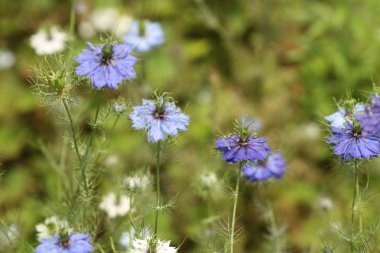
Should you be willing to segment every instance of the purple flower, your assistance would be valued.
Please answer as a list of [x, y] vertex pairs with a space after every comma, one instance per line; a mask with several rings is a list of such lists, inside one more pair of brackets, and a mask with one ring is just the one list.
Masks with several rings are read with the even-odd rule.
[[87, 234], [80, 234], [72, 233], [67, 236], [61, 236], [59, 235], [44, 239], [42, 241], [35, 250], [35, 253], [91, 253], [94, 249], [90, 242], [90, 236]]
[[169, 136], [176, 136], [179, 132], [186, 131], [189, 123], [189, 116], [182, 113], [180, 109], [176, 106], [174, 102], [170, 102], [166, 101], [163, 97], [159, 97], [155, 100], [148, 100], [142, 99], [142, 106], [135, 106], [133, 112], [129, 116], [132, 121], [133, 125], [132, 126], [137, 130], [146, 130], [148, 137], [148, 141], [156, 143], [161, 140], [165, 140]]
[[137, 52], [145, 52], [163, 43], [165, 39], [164, 38], [164, 34], [162, 28], [158, 22], [152, 22], [148, 20], [141, 21], [134, 21], [131, 23], [129, 32], [125, 35], [124, 40], [128, 43], [134, 45]]
[[236, 135], [230, 137], [220, 138], [215, 142], [216, 148], [219, 151], [223, 152], [222, 159], [226, 160], [229, 163], [235, 163], [243, 161], [247, 161], [262, 160], [266, 158], [267, 154], [271, 149], [266, 144], [267, 139], [265, 137], [261, 138], [258, 138], [252, 135], [245, 138], [241, 138], [240, 136]]
[[253, 163], [250, 162], [243, 165], [242, 169], [243, 173], [248, 180], [253, 181], [262, 181], [274, 177], [272, 178], [280, 179], [284, 173], [286, 164], [282, 157], [281, 153], [275, 153], [269, 155], [266, 160], [253, 162]]
[[375, 135], [371, 134], [366, 128], [360, 121], [355, 120], [352, 124], [351, 122], [346, 123], [344, 128], [333, 128], [333, 135], [328, 138], [327, 141], [334, 149], [333, 154], [341, 156], [341, 160], [360, 159], [367, 159], [371, 157], [377, 157], [380, 152], [380, 138]]
[[79, 64], [76, 69], [76, 75], [85, 76], [91, 79], [92, 84], [97, 88], [101, 88], [107, 86], [111, 89], [115, 89], [120, 82], [125, 79], [131, 79], [136, 77], [136, 73], [133, 67], [137, 61], [136, 57], [132, 56], [132, 46], [128, 44], [108, 44], [95, 46], [89, 42], [86, 43], [91, 49], [84, 49], [80, 55], [76, 57], [76, 60]]
[[372, 103], [365, 106], [365, 113], [358, 116], [357, 115], [357, 119], [361, 121], [363, 125], [369, 133], [380, 136], [380, 97], [376, 95], [374, 95], [370, 98], [372, 98]]

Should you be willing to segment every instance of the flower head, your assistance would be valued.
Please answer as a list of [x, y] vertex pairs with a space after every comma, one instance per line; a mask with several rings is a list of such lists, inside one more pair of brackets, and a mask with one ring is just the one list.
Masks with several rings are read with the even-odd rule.
[[359, 159], [367, 159], [371, 157], [377, 157], [380, 152], [380, 139], [378, 136], [374, 135], [368, 131], [364, 125], [363, 126], [359, 120], [353, 120], [355, 121], [346, 123], [344, 128], [333, 128], [332, 136], [327, 139], [327, 141], [334, 149], [333, 153], [340, 156], [342, 160]]
[[69, 37], [67, 33], [62, 31], [57, 27], [53, 26], [49, 29], [44, 30], [42, 29], [40, 30], [35, 34], [31, 36], [30, 41], [31, 47], [35, 50], [38, 55], [47, 55], [57, 53], [63, 51], [65, 48], [65, 43], [68, 41]]
[[365, 127], [368, 132], [378, 136], [380, 136], [380, 97], [376, 95], [372, 95], [374, 96], [371, 96], [373, 102], [365, 106], [365, 112], [362, 114], [357, 116], [357, 119], [360, 120]]
[[76, 75], [85, 76], [91, 79], [92, 84], [97, 88], [101, 88], [107, 86], [111, 89], [115, 89], [119, 83], [120, 83], [125, 79], [131, 79], [136, 77], [136, 73], [133, 67], [137, 60], [137, 58], [132, 55], [132, 46], [128, 44], [122, 44], [110, 43], [95, 46], [89, 42], [86, 43], [91, 49], [84, 49], [80, 55], [76, 57], [76, 60], [79, 64], [76, 69]]
[[15, 57], [13, 53], [11, 51], [7, 50], [1, 50], [0, 48], [0, 70], [4, 70], [9, 68], [13, 66], [15, 62]]
[[134, 45], [137, 52], [145, 52], [163, 43], [164, 41], [164, 34], [162, 28], [158, 22], [152, 22], [148, 20], [141, 21], [132, 21], [130, 25], [130, 31], [125, 35], [124, 39], [125, 41]]
[[243, 161], [247, 161], [262, 160], [266, 158], [267, 154], [271, 149], [267, 145], [267, 140], [265, 137], [261, 138], [257, 138], [256, 136], [252, 135], [246, 137], [244, 136], [235, 135], [229, 137], [219, 138], [215, 143], [217, 150], [223, 152], [222, 158], [229, 163], [235, 163]]
[[68, 235], [57, 235], [49, 238], [43, 239], [41, 243], [37, 247], [35, 250], [35, 253], [53, 253], [51, 252], [58, 253], [91, 253], [94, 249], [90, 242], [90, 236], [87, 234], [82, 234], [72, 233]]
[[163, 141], [167, 139], [168, 136], [176, 136], [180, 132], [186, 131], [189, 123], [189, 116], [182, 113], [180, 109], [176, 106], [174, 102], [167, 101], [164, 97], [159, 97], [154, 100], [148, 100], [142, 99], [142, 106], [135, 106], [133, 112], [129, 116], [133, 123], [133, 127], [137, 130], [146, 130], [148, 137], [148, 141], [156, 143], [161, 140]]
[[272, 178], [280, 179], [284, 173], [286, 164], [282, 157], [281, 153], [276, 153], [268, 155], [267, 159], [261, 161], [251, 162], [244, 164], [242, 168], [243, 172], [246, 178], [251, 181], [262, 181], [267, 179]]
[[123, 216], [127, 214], [127, 213], [131, 211], [131, 199], [127, 196], [122, 195], [122, 196], [117, 197], [115, 193], [109, 193], [108, 195], [104, 196], [102, 202], [100, 203], [99, 208], [103, 210], [107, 213], [110, 218], [114, 218], [118, 216]]
[[46, 219], [45, 219], [44, 223], [41, 223], [36, 225], [37, 236], [39, 241], [42, 241], [44, 238], [48, 238], [61, 233], [64, 232], [64, 233], [68, 233], [72, 232], [71, 228], [69, 228], [68, 221], [59, 219], [57, 216], [53, 216]]
[[133, 176], [125, 177], [123, 182], [125, 187], [128, 191], [135, 192], [139, 192], [143, 191], [149, 186], [150, 182], [150, 180], [148, 176], [144, 175], [135, 175]]
[[176, 247], [171, 247], [170, 245], [170, 241], [162, 241], [157, 239], [155, 240], [149, 237], [145, 239], [137, 239], [137, 238], [133, 240], [132, 245], [130, 252], [131, 253], [145, 253], [149, 252], [160, 253], [176, 253], [177, 251]]

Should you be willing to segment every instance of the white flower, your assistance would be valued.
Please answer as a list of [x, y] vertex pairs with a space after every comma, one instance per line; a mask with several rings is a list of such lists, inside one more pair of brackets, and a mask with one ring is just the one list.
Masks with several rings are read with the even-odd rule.
[[200, 175], [200, 183], [202, 188], [207, 188], [209, 189], [214, 187], [217, 182], [217, 177], [215, 173], [210, 171], [202, 171], [202, 173]]
[[58, 27], [54, 26], [49, 29], [43, 29], [39, 30], [36, 34], [32, 35], [30, 39], [30, 43], [31, 45], [35, 50], [38, 55], [45, 55], [57, 53], [63, 51], [65, 48], [65, 44], [69, 38], [68, 34], [65, 32], [61, 31]]
[[[119, 238], [119, 243], [126, 248], [127, 251], [131, 246], [132, 242], [138, 234], [138, 231], [133, 227], [131, 227], [130, 232], [126, 231], [122, 233], [120, 239]], [[144, 236], [148, 236], [150, 235], [150, 231], [149, 228], [143, 227], [141, 230], [140, 234]]]
[[320, 137], [320, 133], [321, 129], [320, 128], [317, 124], [313, 123], [310, 123], [303, 126], [304, 132], [304, 136], [309, 139], [312, 140], [318, 139]]
[[114, 8], [109, 7], [111, 8], [107, 8], [95, 9], [92, 13], [90, 19], [93, 26], [98, 32], [114, 32], [113, 30], [118, 19], [118, 9]]
[[116, 112], [117, 114], [121, 114], [127, 110], [127, 107], [125, 102], [122, 98], [121, 100], [117, 101], [114, 102], [112, 106], [115, 113]]
[[[174, 247], [170, 247], [170, 241], [164, 241], [158, 240], [154, 241], [149, 237], [145, 239], [134, 239], [132, 243], [132, 247], [130, 251], [130, 253], [145, 253], [149, 252], [162, 253], [176, 253], [177, 251], [178, 250]], [[154, 246], [155, 244], [155, 249], [149, 248]]]
[[150, 182], [149, 177], [145, 175], [139, 176], [140, 175], [136, 175], [134, 176], [126, 177], [124, 180], [124, 186], [130, 191], [141, 191], [145, 190], [148, 186]]
[[57, 217], [55, 216], [51, 216], [53, 217], [48, 218], [42, 223], [36, 225], [37, 237], [39, 241], [42, 241], [42, 239], [51, 237], [52, 236], [56, 235], [64, 231], [68, 233], [72, 232], [72, 230], [69, 226], [67, 221], [65, 220], [61, 220]]
[[323, 197], [319, 199], [319, 204], [322, 210], [327, 211], [331, 210], [333, 207], [333, 202], [330, 198], [326, 197]]
[[9, 68], [13, 66], [15, 62], [15, 58], [13, 53], [11, 51], [7, 50], [0, 50], [0, 70], [8, 69]]
[[107, 213], [110, 218], [114, 218], [118, 216], [123, 216], [127, 214], [127, 213], [131, 211], [131, 201], [129, 197], [127, 196], [122, 195], [118, 197], [117, 198], [116, 194], [111, 192], [105, 196], [104, 196], [102, 201], [99, 206], [99, 208], [103, 210]]
[[109, 8], [95, 9], [92, 13], [90, 18], [90, 22], [91, 22], [94, 29], [99, 32], [103, 33], [107, 32], [112, 35], [114, 34], [118, 37], [124, 36], [128, 32], [130, 28], [131, 23], [133, 19], [127, 15], [119, 15], [117, 8]]
[[125, 15], [120, 15], [118, 19], [114, 32], [117, 37], [121, 37], [125, 35], [129, 30], [133, 19], [131, 16]]
[[83, 21], [79, 23], [78, 30], [79, 35], [83, 38], [89, 38], [93, 37], [96, 33], [95, 28], [94, 28], [92, 23], [88, 21]]

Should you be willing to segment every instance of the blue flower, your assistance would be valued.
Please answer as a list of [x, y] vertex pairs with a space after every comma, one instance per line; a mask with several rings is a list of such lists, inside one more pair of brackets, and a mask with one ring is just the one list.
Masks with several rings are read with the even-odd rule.
[[164, 141], [169, 136], [176, 136], [179, 132], [186, 131], [189, 123], [189, 116], [182, 113], [180, 109], [176, 106], [174, 102], [166, 101], [163, 97], [159, 97], [155, 100], [148, 100], [142, 99], [142, 106], [135, 106], [133, 112], [129, 116], [132, 121], [133, 125], [132, 126], [137, 130], [143, 130], [147, 131], [148, 141], [156, 143], [161, 140]]
[[376, 95], [374, 95], [370, 98], [372, 98], [372, 103], [365, 106], [365, 113], [358, 116], [357, 115], [357, 119], [361, 121], [363, 125], [369, 133], [379, 136], [380, 136], [380, 97]]
[[136, 73], [133, 67], [137, 60], [137, 58], [132, 55], [132, 46], [128, 44], [115, 44], [117, 43], [94, 46], [92, 43], [86, 42], [90, 49], [84, 49], [80, 55], [76, 57], [76, 60], [79, 64], [76, 69], [76, 75], [85, 76], [91, 79], [92, 84], [97, 88], [101, 88], [107, 86], [111, 89], [115, 89], [122, 80], [127, 79], [129, 80], [136, 77]]
[[145, 52], [159, 45], [164, 43], [164, 34], [162, 28], [158, 22], [152, 22], [148, 20], [142, 21], [132, 21], [129, 32], [125, 35], [124, 40], [129, 43], [135, 46], [135, 50], [138, 52]]
[[333, 128], [332, 136], [327, 139], [327, 141], [334, 149], [333, 153], [340, 156], [342, 160], [359, 159], [367, 159], [371, 157], [377, 157], [380, 152], [380, 139], [378, 136], [371, 134], [361, 122], [355, 119], [352, 123], [350, 122], [346, 123], [344, 128]]
[[243, 161], [247, 161], [262, 160], [266, 158], [267, 154], [271, 149], [267, 145], [267, 140], [265, 137], [261, 138], [258, 138], [252, 135], [247, 137], [243, 137], [236, 135], [231, 137], [220, 138], [215, 142], [216, 148], [219, 151], [223, 152], [222, 158], [229, 163], [235, 163]]
[[243, 165], [242, 169], [243, 173], [248, 180], [253, 181], [262, 181], [267, 179], [272, 178], [280, 179], [284, 173], [286, 169], [285, 168], [286, 164], [282, 157], [281, 153], [276, 153], [268, 155], [267, 159], [260, 161], [250, 162]]
[[352, 118], [354, 116], [360, 115], [364, 113], [365, 109], [365, 105], [361, 103], [359, 103], [355, 105], [353, 111], [353, 115], [350, 115], [345, 108], [338, 108], [340, 109], [336, 112], [324, 118], [330, 123], [332, 128], [344, 128], [344, 126], [347, 121], [351, 121], [350, 118]]
[[91, 253], [94, 249], [90, 242], [90, 236], [87, 234], [81, 234], [71, 233], [70, 235], [62, 236], [59, 235], [44, 239], [42, 241], [35, 250], [35, 253]]

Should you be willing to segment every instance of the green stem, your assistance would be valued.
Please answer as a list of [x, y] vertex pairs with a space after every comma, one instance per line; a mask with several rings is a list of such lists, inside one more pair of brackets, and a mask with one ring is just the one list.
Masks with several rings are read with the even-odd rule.
[[231, 226], [230, 243], [230, 253], [233, 253], [234, 251], [234, 239], [235, 227], [236, 217], [236, 213], [238, 198], [239, 189], [240, 181], [242, 166], [239, 167], [239, 172], [237, 178], [236, 188], [234, 194], [234, 202], [232, 220]]
[[354, 169], [354, 188], [352, 204], [351, 215], [351, 252], [354, 252], [354, 243], [353, 243], [355, 232], [355, 215], [357, 211], [358, 216], [360, 231], [361, 233], [362, 227], [362, 223], [360, 211], [359, 207], [360, 203], [360, 193], [359, 176], [358, 169], [356, 166]]
[[75, 31], [75, 27], [76, 11], [76, 4], [77, 0], [72, 0], [71, 7], [70, 15], [69, 32], [70, 38], [73, 42], [74, 41]]
[[157, 145], [156, 162], [156, 199], [155, 218], [154, 233], [154, 237], [157, 238], [158, 226], [158, 215], [160, 203], [160, 165], [161, 141], [158, 141]]
[[74, 148], [79, 162], [81, 163], [82, 161], [79, 151], [77, 142], [75, 130], [73, 122], [72, 117], [65, 99], [63, 99], [63, 104], [67, 115], [69, 120], [71, 132], [72, 133], [72, 137], [74, 145]]

